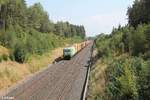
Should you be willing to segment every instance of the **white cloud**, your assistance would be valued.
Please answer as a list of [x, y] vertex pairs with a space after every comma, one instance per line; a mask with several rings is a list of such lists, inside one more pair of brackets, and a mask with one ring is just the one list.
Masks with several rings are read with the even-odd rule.
[[[127, 24], [127, 18], [126, 14], [125, 14], [122, 12], [116, 12], [112, 13], [109, 13], [97, 15], [91, 16], [84, 19], [83, 23], [85, 26], [87, 32], [90, 32], [86, 34], [89, 36], [92, 36], [96, 34], [103, 33], [109, 33], [111, 32], [113, 27], [117, 27], [119, 24], [123, 25]], [[97, 33], [98, 32], [100, 33]]]
[[53, 18], [54, 22], [63, 20], [64, 21], [68, 21], [73, 24], [81, 25], [81, 24], [85, 26], [87, 36], [94, 36], [101, 33], [105, 33], [109, 34], [112, 31], [113, 27], [118, 27], [119, 24], [123, 25], [122, 26], [126, 24], [127, 24], [127, 18], [126, 13], [122, 12], [111, 12], [113, 13], [97, 14], [99, 15], [88, 16], [85, 18], [78, 19], [80, 18], [78, 18], [73, 20], [70, 16], [64, 17], [60, 16], [62, 17], [53, 16]]

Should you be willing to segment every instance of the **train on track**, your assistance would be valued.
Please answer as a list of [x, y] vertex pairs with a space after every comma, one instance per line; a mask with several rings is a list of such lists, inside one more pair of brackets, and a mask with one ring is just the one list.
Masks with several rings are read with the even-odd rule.
[[79, 43], [74, 44], [71, 46], [67, 47], [63, 49], [63, 57], [65, 60], [69, 60], [76, 54], [90, 43], [90, 41], [89, 40]]

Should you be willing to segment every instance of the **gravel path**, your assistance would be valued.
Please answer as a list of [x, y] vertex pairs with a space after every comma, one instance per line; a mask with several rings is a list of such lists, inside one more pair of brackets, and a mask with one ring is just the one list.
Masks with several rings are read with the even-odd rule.
[[82, 50], [75, 56], [70, 60], [65, 60], [53, 65], [42, 71], [33, 77], [29, 79], [23, 83], [18, 85], [13, 89], [6, 94], [3, 98], [3, 100], [7, 100], [12, 98], [9, 97], [13, 97], [14, 99], [15, 100], [80, 100], [82, 93], [85, 80], [86, 76], [88, 62], [90, 59], [92, 44], [93, 43], [91, 43]]

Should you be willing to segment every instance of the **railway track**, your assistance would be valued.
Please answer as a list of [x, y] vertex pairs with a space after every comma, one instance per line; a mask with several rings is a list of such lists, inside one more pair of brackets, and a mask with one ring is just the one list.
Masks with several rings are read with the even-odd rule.
[[91, 54], [92, 43], [91, 43], [82, 50], [75, 56], [70, 60], [68, 61], [62, 61], [56, 64], [55, 64], [41, 72], [36, 75], [25, 82], [16, 86], [16, 87], [4, 95], [4, 97], [13, 97], [14, 99], [15, 100], [80, 100], [82, 95], [83, 87], [84, 89], [84, 84], [86, 77], [87, 67]]

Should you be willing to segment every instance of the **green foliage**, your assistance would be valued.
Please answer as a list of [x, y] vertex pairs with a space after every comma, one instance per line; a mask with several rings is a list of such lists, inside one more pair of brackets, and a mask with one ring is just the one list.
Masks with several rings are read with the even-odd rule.
[[29, 7], [27, 12], [28, 16], [28, 17], [30, 20], [28, 22], [30, 26], [31, 27], [32, 27], [36, 30], [40, 31], [41, 32], [48, 32], [53, 31], [49, 29], [51, 29], [52, 26], [53, 28], [51, 21], [50, 23], [49, 18], [47, 12], [44, 11], [42, 5], [39, 3], [37, 3], [33, 5], [34, 6]]
[[85, 30], [83, 26], [79, 26], [70, 24], [67, 22], [58, 22], [53, 26], [55, 27], [54, 32], [56, 35], [65, 36], [66, 37], [70, 37], [79, 36], [83, 38], [85, 37]]
[[144, 100], [142, 99], [146, 100], [149, 100], [150, 98], [150, 93], [149, 95], [150, 91], [150, 88], [149, 90], [150, 86], [150, 61], [146, 61], [142, 64], [142, 68], [141, 68], [138, 80], [139, 84], [139, 88], [140, 100]]
[[132, 68], [131, 70], [129, 66], [129, 69], [127, 65], [125, 65], [124, 68], [124, 75], [122, 75], [121, 78], [120, 76], [118, 80], [119, 80], [121, 87], [121, 95], [122, 99], [126, 100], [129, 99], [135, 99], [136, 100], [138, 95], [136, 84], [136, 81], [134, 77], [135, 77], [133, 73]]
[[[139, 25], [135, 30], [131, 27], [125, 26], [127, 27], [119, 27], [118, 29], [114, 29], [112, 33], [113, 34], [107, 35], [102, 34], [98, 36], [96, 40], [96, 44], [98, 51], [98, 53], [99, 57], [103, 57], [100, 59], [104, 59], [107, 60], [107, 64], [109, 65], [107, 71], [108, 82], [106, 92], [109, 97], [113, 100], [143, 100], [142, 97], [145, 100], [149, 100], [149, 83], [150, 80], [149, 75], [150, 72], [149, 67], [150, 66], [149, 61], [150, 57], [149, 54], [150, 46], [149, 36], [150, 36], [149, 32], [150, 28], [149, 27], [150, 25]], [[122, 55], [126, 53], [126, 57]], [[134, 57], [132, 59], [131, 55], [132, 56]], [[112, 59], [110, 61], [109, 57], [110, 58]]]
[[[149, 49], [150, 49], [149, 46], [150, 41], [146, 39], [150, 38], [146, 36], [148, 36], [148, 33], [150, 36], [150, 34], [145, 31], [148, 31], [150, 27], [150, 25], [147, 26], [139, 26], [132, 34], [132, 41], [131, 41], [133, 45], [131, 46], [133, 47], [131, 47], [133, 51], [133, 55], [137, 55], [141, 53], [143, 54], [145, 52]], [[147, 44], [146, 42], [147, 40]]]
[[99, 36], [96, 40], [96, 45], [98, 49], [99, 53], [99, 55], [104, 55], [102, 56], [109, 54], [111, 51], [114, 55], [115, 54], [130, 53], [130, 55], [137, 56], [142, 55], [146, 56], [146, 53], [148, 57], [148, 52], [150, 49], [150, 32], [149, 34], [150, 29], [150, 25], [140, 25], [140, 27], [139, 25], [135, 31], [133, 28], [129, 28], [128, 26], [124, 27], [121, 28], [123, 29], [118, 29], [120, 28], [113, 30], [113, 31], [111, 35], [105, 35], [103, 34]]
[[4, 55], [0, 55], [0, 62], [3, 61], [7, 61], [9, 59], [8, 55], [2, 54]]
[[13, 48], [16, 43], [16, 34], [13, 32], [5, 32], [1, 34], [0, 37], [1, 45], [12, 48], [12, 46]]
[[[145, 63], [141, 58], [120, 58], [122, 59], [115, 60], [111, 63], [110, 63], [108, 68], [107, 71], [108, 80], [107, 89], [107, 93], [110, 97], [113, 100], [139, 100], [137, 99], [142, 100], [142, 98], [146, 97], [149, 97], [149, 89], [148, 91], [149, 83], [149, 65], [149, 61]], [[143, 87], [146, 87], [146, 89], [143, 89]], [[143, 100], [149, 100], [148, 98], [146, 99]], [[146, 69], [146, 70], [143, 69], [147, 68]]]
[[98, 36], [100, 37], [96, 39], [96, 46], [98, 49], [98, 53], [99, 57], [105, 56], [109, 56], [109, 55], [111, 51], [110, 52], [110, 47], [108, 46], [110, 42], [109, 36], [102, 34]]
[[[112, 33], [113, 34], [107, 35], [102, 34], [98, 36], [96, 40], [96, 44], [98, 51], [98, 53], [99, 57], [103, 57], [100, 59], [104, 59], [107, 60], [108, 67], [107, 71], [107, 75], [108, 81], [106, 92], [109, 97], [112, 100], [143, 100], [142, 97], [145, 100], [149, 100], [149, 83], [150, 80], [149, 75], [150, 71], [149, 68], [150, 64], [149, 63], [149, 52], [150, 48], [149, 33], [149, 29], [150, 31], [149, 25], [139, 25], [135, 30], [131, 27], [125, 26], [127, 27], [119, 27], [118, 29], [114, 29]], [[110, 61], [109, 57], [110, 58], [112, 59]], [[126, 54], [126, 56], [122, 56]]]
[[25, 0], [6, 0], [8, 1], [4, 1], [0, 2], [0, 31], [5, 30], [11, 29], [17, 33], [27, 32], [28, 30], [33, 29], [39, 32], [44, 33], [49, 33], [51, 32], [61, 36], [70, 37], [76, 36], [76, 35], [81, 37], [84, 38], [85, 36], [85, 30], [83, 26], [73, 25], [68, 22], [57, 22], [56, 24], [54, 23], [50, 20], [49, 19], [48, 13], [45, 11], [40, 3], [36, 3], [33, 5], [29, 7], [26, 6]]
[[111, 34], [109, 35], [102, 34], [97, 37], [96, 41], [96, 45], [98, 52], [98, 57], [101, 57], [101, 60], [108, 65], [108, 67], [106, 71], [107, 75], [107, 79], [106, 94], [110, 100], [149, 100], [150, 98], [150, 68], [150, 23], [150, 1], [148, 0], [135, 0], [133, 6], [128, 9], [129, 27], [128, 25], [124, 27], [119, 26], [118, 28], [114, 28]]
[[40, 3], [37, 3], [29, 7], [26, 6], [25, 0], [3, 0], [1, 1], [0, 2], [0, 44], [4, 46], [9, 48], [11, 52], [10, 56], [11, 60], [16, 60], [16, 61], [21, 63], [25, 62], [28, 57], [28, 55], [36, 54], [40, 55], [46, 52], [55, 48], [63, 45], [69, 42], [73, 43], [81, 40], [84, 39], [85, 35], [85, 31], [83, 26], [73, 25], [67, 22], [62, 22], [54, 23], [50, 20], [48, 15], [46, 11], [45, 11]]
[[132, 5], [133, 6], [128, 8], [128, 12], [127, 15], [128, 13], [129, 24], [134, 27], [136, 27], [140, 24], [144, 24], [142, 23], [147, 24], [150, 22], [150, 1], [148, 0], [135, 0], [134, 4]]
[[15, 60], [16, 61], [22, 63], [25, 61], [26, 56], [27, 52], [24, 47], [25, 46], [21, 44], [17, 44], [13, 53]]
[[0, 55], [0, 63], [2, 61], [2, 57]]
[[2, 55], [2, 59], [5, 61], [9, 60], [8, 59], [8, 55], [4, 55], [6, 54]]

